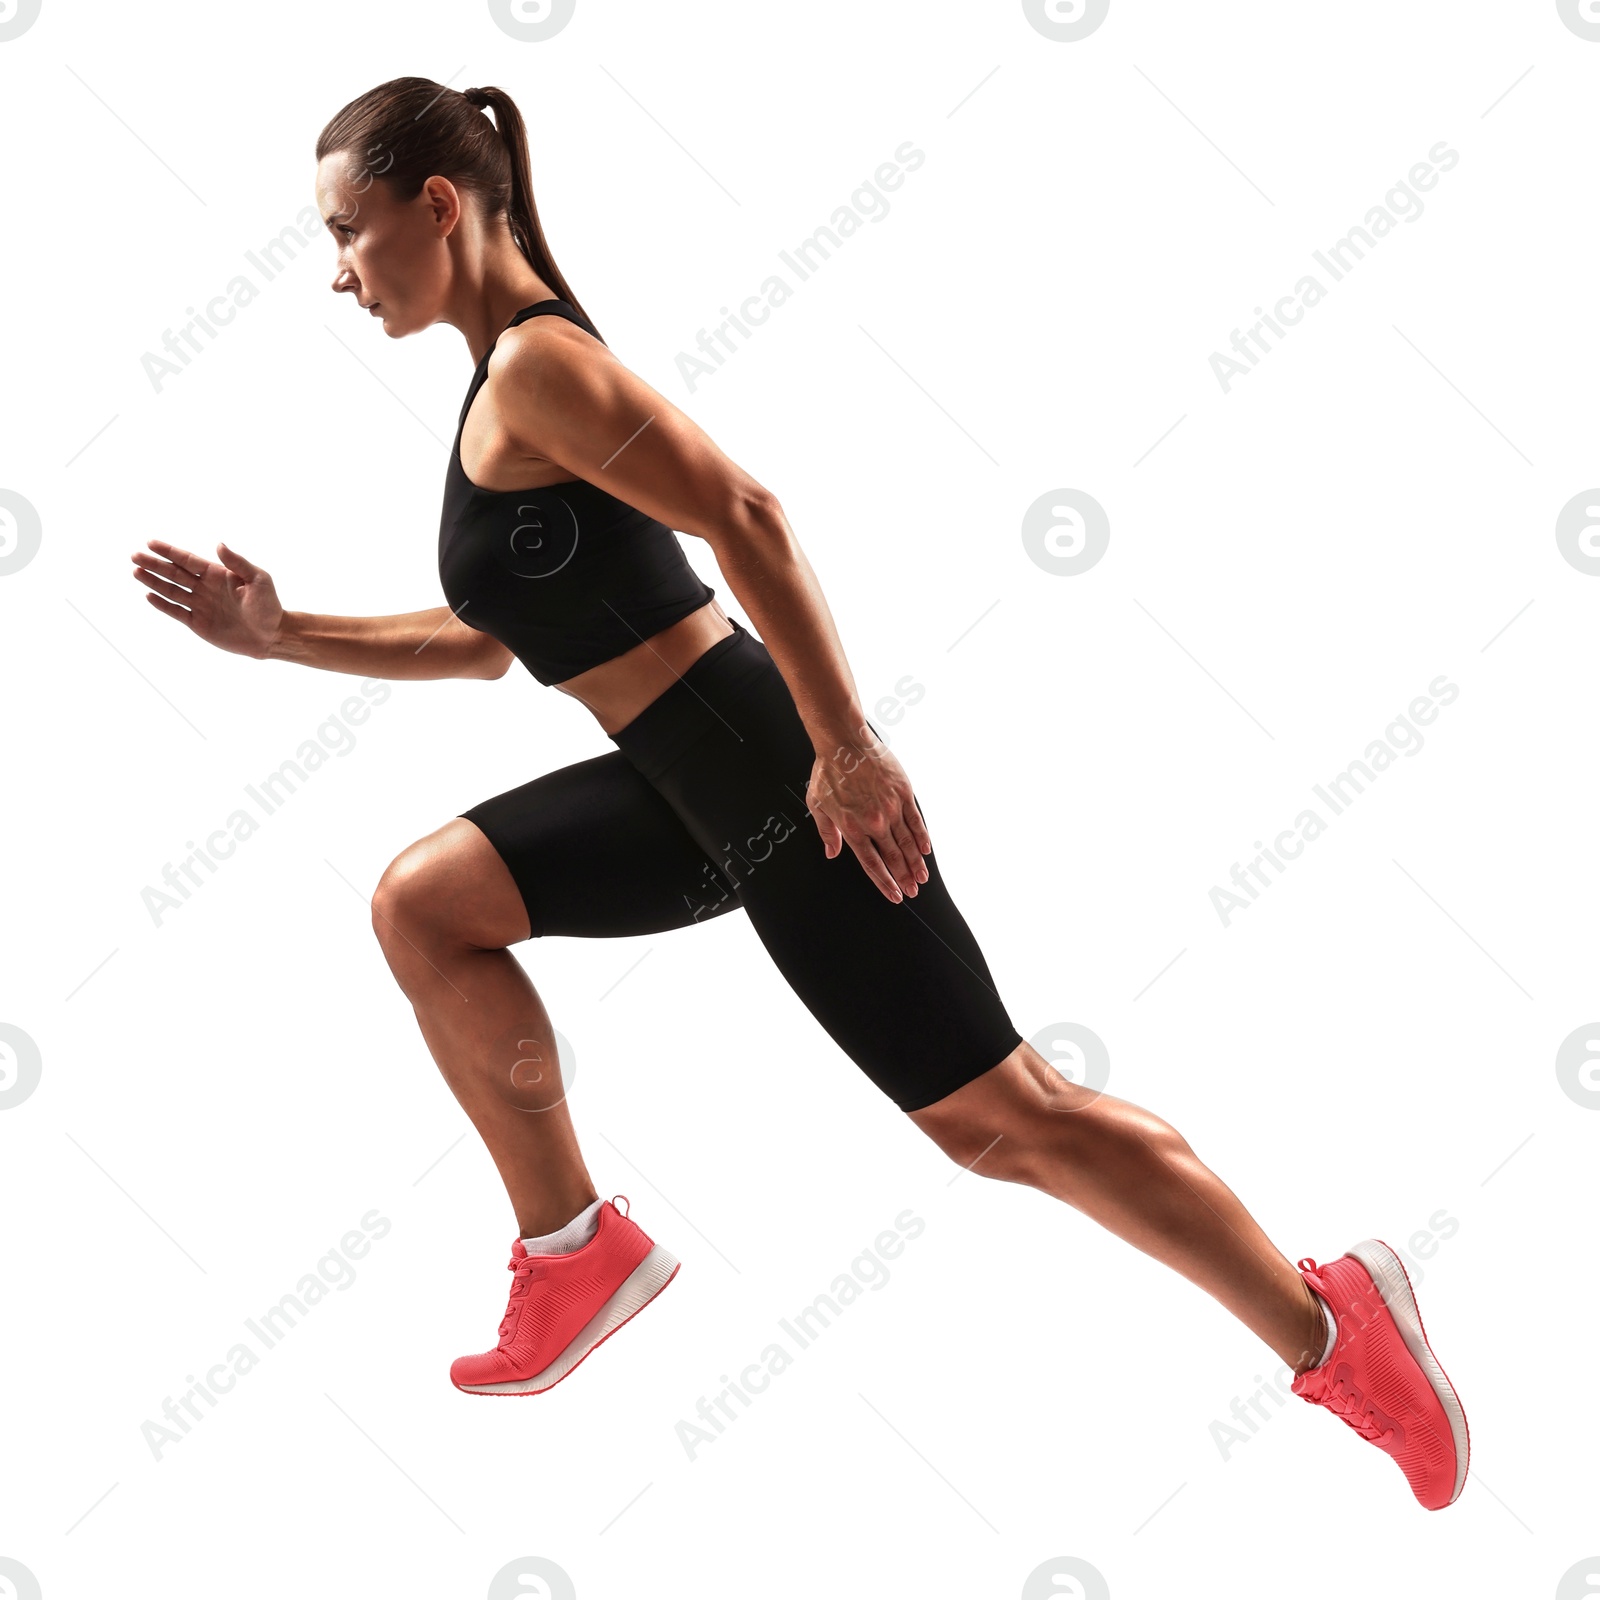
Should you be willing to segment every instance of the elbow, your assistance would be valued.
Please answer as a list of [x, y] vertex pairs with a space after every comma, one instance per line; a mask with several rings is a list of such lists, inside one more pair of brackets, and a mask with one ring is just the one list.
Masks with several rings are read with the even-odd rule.
[[738, 494], [724, 515], [716, 534], [712, 540], [713, 544], [726, 542], [745, 546], [756, 545], [769, 547], [775, 542], [782, 544], [792, 540], [793, 534], [776, 494], [757, 484], [753, 484]]

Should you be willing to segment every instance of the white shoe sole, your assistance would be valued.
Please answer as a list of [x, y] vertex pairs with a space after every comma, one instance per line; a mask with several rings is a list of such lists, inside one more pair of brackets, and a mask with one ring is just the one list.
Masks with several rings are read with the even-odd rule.
[[1450, 1426], [1455, 1453], [1455, 1478], [1449, 1503], [1454, 1503], [1462, 1491], [1467, 1473], [1470, 1445], [1464, 1411], [1454, 1390], [1427, 1343], [1407, 1273], [1398, 1255], [1380, 1240], [1367, 1239], [1345, 1253], [1360, 1261], [1374, 1279], [1407, 1347], [1439, 1401]]
[[656, 1244], [549, 1367], [529, 1379], [485, 1384], [457, 1384], [457, 1389], [473, 1394], [527, 1394], [544, 1392], [570, 1373], [594, 1348], [659, 1294], [679, 1268], [680, 1262], [660, 1244]]

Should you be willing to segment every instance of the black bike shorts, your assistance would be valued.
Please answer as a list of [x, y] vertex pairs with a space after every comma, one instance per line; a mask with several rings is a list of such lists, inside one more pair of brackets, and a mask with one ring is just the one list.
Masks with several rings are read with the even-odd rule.
[[923, 859], [930, 876], [914, 896], [893, 904], [873, 883], [846, 842], [831, 861], [804, 801], [816, 754], [785, 680], [763, 643], [733, 618], [734, 632], [711, 646], [671, 686], [611, 738], [617, 749], [537, 777], [460, 813], [483, 832], [506, 864], [525, 902], [532, 936], [608, 937], [663, 933], [741, 908], [789, 985], [844, 1053], [904, 1112], [927, 1107], [1004, 1060], [1021, 1042], [973, 934], [943, 884], [935, 851]]

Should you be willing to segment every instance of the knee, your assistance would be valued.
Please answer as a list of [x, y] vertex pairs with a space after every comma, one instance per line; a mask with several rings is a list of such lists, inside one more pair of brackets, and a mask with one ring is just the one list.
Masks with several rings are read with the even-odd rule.
[[978, 1176], [1031, 1185], [1035, 1162], [1032, 1140], [1020, 1136], [1020, 1126], [1014, 1118], [976, 1110], [929, 1110], [912, 1113], [912, 1119], [956, 1165]]
[[907, 1113], [911, 1119], [956, 1165], [977, 1175], [1026, 1184], [1031, 1182], [1035, 1166], [1036, 1122], [1048, 1099], [1047, 1082], [1029, 1070], [1030, 1047], [1023, 1045], [995, 1067], [928, 1106]]
[[1153, 1170], [1193, 1160], [1193, 1152], [1181, 1134], [1163, 1119], [1129, 1102], [1079, 1085], [1025, 1061], [998, 1069], [991, 1082], [960, 1091], [912, 1117], [955, 1163], [980, 1175], [1040, 1188], [1058, 1187], [1064, 1172], [1093, 1170], [1128, 1183], [1144, 1182]]
[[429, 925], [434, 898], [431, 890], [434, 874], [425, 851], [419, 843], [408, 847], [394, 858], [382, 873], [371, 899], [371, 922], [374, 934], [392, 966], [405, 963], [407, 956], [415, 954], [418, 944], [435, 942], [436, 930]]
[[491, 929], [470, 864], [436, 835], [409, 845], [388, 864], [375, 888], [371, 903], [373, 931], [395, 976], [408, 993], [415, 985], [438, 982], [456, 954], [503, 946], [511, 936], [504, 930]]
[[394, 973], [408, 993], [414, 982], [431, 983], [443, 979], [443, 970], [459, 955], [501, 949], [532, 935], [519, 888], [492, 846], [472, 823], [459, 818], [404, 849], [385, 869], [371, 898], [372, 926]]

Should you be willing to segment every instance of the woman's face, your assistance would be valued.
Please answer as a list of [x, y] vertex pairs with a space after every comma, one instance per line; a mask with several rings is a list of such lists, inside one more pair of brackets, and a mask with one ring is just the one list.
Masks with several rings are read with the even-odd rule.
[[460, 199], [455, 187], [444, 178], [430, 177], [411, 201], [399, 201], [382, 177], [384, 160], [366, 161], [353, 152], [335, 152], [319, 161], [316, 176], [317, 207], [337, 246], [337, 264], [332, 286], [335, 292], [349, 292], [383, 324], [384, 332], [394, 339], [423, 329], [441, 318], [451, 277], [451, 261], [447, 240], [460, 218]]

